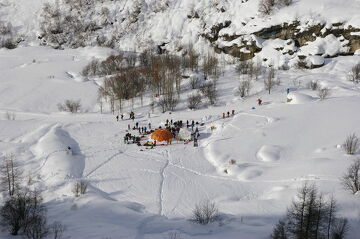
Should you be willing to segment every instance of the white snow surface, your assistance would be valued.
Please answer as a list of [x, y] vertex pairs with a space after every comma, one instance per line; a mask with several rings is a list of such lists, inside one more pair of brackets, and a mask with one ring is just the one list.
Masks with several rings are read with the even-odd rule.
[[[107, 48], [93, 48], [56, 50], [45, 47], [21, 47], [14, 50], [1, 50], [0, 71], [0, 153], [13, 152], [27, 175], [32, 177], [32, 186], [41, 189], [47, 207], [49, 222], [60, 221], [67, 227], [66, 236], [73, 238], [162, 238], [173, 232], [179, 232], [183, 238], [268, 238], [274, 225], [285, 213], [298, 188], [305, 182], [315, 183], [326, 196], [335, 195], [339, 205], [339, 214], [349, 219], [351, 227], [348, 238], [356, 239], [360, 232], [357, 226], [360, 210], [359, 195], [353, 195], [343, 189], [339, 179], [356, 156], [347, 156], [340, 146], [349, 133], [360, 133], [360, 113], [356, 110], [360, 104], [359, 87], [348, 81], [346, 76], [354, 62], [360, 61], [360, 56], [343, 56], [327, 60], [324, 67], [311, 70], [299, 70], [279, 71], [276, 76], [281, 82], [269, 95], [263, 88], [263, 78], [255, 81], [250, 97], [241, 100], [233, 94], [241, 78], [235, 73], [235, 65], [227, 65], [218, 82], [219, 101], [215, 107], [204, 106], [194, 112], [186, 109], [186, 97], [191, 93], [189, 79], [183, 81], [180, 103], [175, 112], [162, 114], [158, 106], [148, 119], [150, 98], [146, 96], [142, 107], [139, 98], [135, 100], [136, 121], [143, 127], [150, 122], [153, 127], [163, 125], [166, 119], [197, 121], [205, 124], [200, 127], [199, 147], [174, 141], [168, 146], [158, 146], [153, 149], [141, 148], [133, 144], [125, 145], [123, 139], [128, 124], [135, 125], [127, 118], [132, 106], [130, 102], [125, 103], [125, 119], [119, 122], [105, 108], [105, 114], [100, 114], [96, 101], [99, 79], [77, 80], [82, 67], [94, 57], [102, 59], [113, 52]], [[222, 221], [205, 226], [198, 225], [188, 221], [195, 204], [209, 198], [218, 205]], [[83, 110], [77, 114], [59, 113], [56, 105], [66, 99], [81, 99]], [[313, 80], [331, 89], [330, 97], [321, 101], [315, 92], [304, 87]], [[79, 180], [84, 180], [89, 184], [87, 193], [78, 198], [73, 197], [72, 185]], [[223, 119], [221, 113], [233, 110], [236, 115]], [[0, 238], [12, 238], [6, 230], [0, 230]], [[15, 120], [6, 120], [6, 111], [15, 115]], [[264, 105], [258, 106], [255, 100], [260, 97]], [[66, 152], [69, 145], [73, 153]], [[286, 94], [287, 87], [291, 92]]]

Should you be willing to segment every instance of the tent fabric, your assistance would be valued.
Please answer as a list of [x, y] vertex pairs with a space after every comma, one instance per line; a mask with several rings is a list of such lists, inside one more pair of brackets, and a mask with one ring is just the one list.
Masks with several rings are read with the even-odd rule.
[[181, 128], [179, 132], [178, 136], [180, 140], [191, 140], [191, 134], [192, 134], [190, 130], [189, 132], [189, 130], [185, 128]]
[[156, 129], [151, 135], [151, 139], [161, 142], [162, 141], [169, 141], [171, 140], [173, 136], [171, 132], [165, 129]]

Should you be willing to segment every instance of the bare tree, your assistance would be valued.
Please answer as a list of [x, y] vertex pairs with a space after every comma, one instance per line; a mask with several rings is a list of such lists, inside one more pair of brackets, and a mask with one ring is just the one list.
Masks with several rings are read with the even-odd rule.
[[249, 95], [250, 91], [252, 84], [251, 86], [251, 82], [248, 78], [248, 80], [244, 80], [240, 81], [240, 85], [238, 86], [237, 93], [241, 98], [244, 98]]
[[[345, 236], [347, 227], [342, 218], [338, 218], [336, 212], [336, 201], [332, 196], [328, 201], [323, 197], [322, 193], [318, 193], [317, 189], [315, 185], [310, 185], [305, 184], [302, 188], [299, 189], [296, 199], [292, 203], [291, 207], [289, 207], [285, 218], [279, 221], [279, 222], [275, 227], [270, 238], [277, 239], [296, 238], [300, 239], [311, 238], [335, 238], [330, 236], [335, 234]], [[340, 224], [339, 228], [334, 226]]]
[[360, 143], [359, 139], [355, 133], [352, 134], [348, 136], [343, 144], [343, 147], [347, 154], [352, 155], [356, 153], [359, 148], [360, 144]]
[[201, 85], [200, 89], [199, 89], [202, 94], [207, 98], [210, 104], [211, 105], [215, 105], [217, 100], [217, 93], [216, 86], [216, 82], [208, 82], [210, 83], [205, 83], [202, 85]]
[[329, 88], [323, 87], [324, 88], [320, 88], [318, 91], [318, 95], [321, 100], [323, 100], [327, 98], [329, 95], [330, 97], [331, 92]]
[[215, 56], [209, 55], [203, 59], [202, 70], [205, 76], [212, 76], [217, 77], [219, 74], [219, 64], [218, 60]]
[[266, 79], [264, 81], [265, 88], [268, 92], [270, 94], [272, 89], [277, 85], [281, 84], [280, 83], [280, 81], [277, 81], [275, 78], [275, 69], [272, 67], [270, 67], [268, 71]]
[[197, 109], [200, 104], [201, 104], [202, 96], [199, 94], [193, 94], [188, 96], [188, 108], [191, 109]]
[[219, 216], [218, 209], [215, 203], [208, 200], [206, 200], [196, 205], [194, 211], [193, 209], [193, 214], [192, 221], [194, 221], [196, 223], [204, 225], [208, 224], [217, 220]]
[[356, 159], [354, 163], [348, 168], [346, 173], [343, 176], [341, 180], [342, 182], [343, 187], [347, 190], [351, 191], [354, 194], [360, 191], [360, 159]]
[[52, 232], [53, 236], [54, 239], [62, 239], [63, 237], [64, 232], [66, 229], [66, 228], [61, 222], [57, 221], [55, 221], [50, 227], [50, 231]]
[[7, 192], [8, 196], [14, 196], [19, 189], [19, 184], [21, 180], [22, 174], [22, 172], [17, 162], [14, 154], [10, 153], [10, 154], [5, 155], [5, 159], [4, 159], [0, 169], [1, 177], [1, 190], [5, 192]]

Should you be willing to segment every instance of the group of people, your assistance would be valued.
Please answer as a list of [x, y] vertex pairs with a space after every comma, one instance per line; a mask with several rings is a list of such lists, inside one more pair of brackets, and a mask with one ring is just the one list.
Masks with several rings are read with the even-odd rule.
[[[223, 118], [230, 117], [230, 112], [228, 111], [227, 113], [223, 113]], [[236, 115], [235, 114], [235, 110], [232, 110], [231, 113], [232, 116]]]
[[[134, 122], [135, 118], [135, 114], [132, 110], [129, 114], [129, 119], [132, 119]], [[119, 119], [124, 120], [124, 114], [120, 114], [120, 116], [118, 115], [116, 116], [116, 120], [119, 121]]]
[[125, 133], [127, 134], [124, 137], [124, 144], [128, 144], [131, 143], [135, 144], [135, 143], [139, 145], [140, 144], [141, 146], [140, 142], [141, 138], [138, 136], [133, 135], [129, 133]]

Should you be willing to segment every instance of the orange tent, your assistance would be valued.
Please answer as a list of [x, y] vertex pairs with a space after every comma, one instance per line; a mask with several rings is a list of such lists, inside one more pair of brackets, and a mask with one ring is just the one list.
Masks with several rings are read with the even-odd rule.
[[171, 132], [165, 129], [156, 129], [151, 135], [151, 139], [161, 142], [162, 141], [169, 141], [171, 140], [173, 136]]

